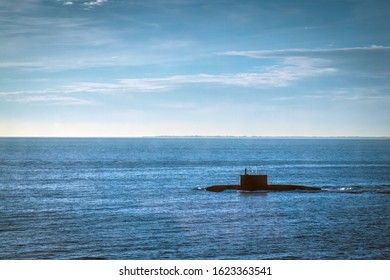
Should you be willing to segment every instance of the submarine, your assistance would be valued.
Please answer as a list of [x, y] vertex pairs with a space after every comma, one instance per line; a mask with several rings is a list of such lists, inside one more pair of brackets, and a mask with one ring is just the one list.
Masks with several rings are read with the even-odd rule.
[[248, 174], [246, 167], [244, 173], [244, 174], [240, 175], [240, 180], [239, 185], [215, 185], [204, 188], [204, 190], [212, 192], [222, 192], [225, 190], [234, 190], [246, 192], [257, 192], [261, 191], [266, 192], [295, 191], [295, 190], [312, 191], [319, 191], [322, 189], [318, 187], [311, 187], [299, 185], [279, 184], [268, 184], [268, 176], [260, 174]]

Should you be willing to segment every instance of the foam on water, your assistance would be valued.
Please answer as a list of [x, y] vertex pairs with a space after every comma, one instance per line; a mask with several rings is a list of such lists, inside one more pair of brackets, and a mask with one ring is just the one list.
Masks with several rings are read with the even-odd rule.
[[328, 187], [322, 187], [321, 189], [324, 191], [332, 192], [349, 193], [369, 193], [386, 194], [390, 194], [390, 186], [388, 185], [383, 185], [379, 186], [359, 186], [339, 187], [334, 187], [336, 186]]

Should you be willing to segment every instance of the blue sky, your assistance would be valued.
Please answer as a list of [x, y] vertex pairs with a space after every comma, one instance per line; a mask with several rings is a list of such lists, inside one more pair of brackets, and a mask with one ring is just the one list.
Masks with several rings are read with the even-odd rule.
[[267, 1], [137, 0], [64, 1], [60, 0], [0, 0], [0, 136], [159, 136], [163, 135], [180, 136], [390, 136], [390, 2], [385, 0]]

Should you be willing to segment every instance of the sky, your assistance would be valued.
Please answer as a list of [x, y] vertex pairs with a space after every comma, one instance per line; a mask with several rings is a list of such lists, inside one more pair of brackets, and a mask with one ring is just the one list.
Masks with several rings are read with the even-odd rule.
[[256, 0], [98, 0], [94, 1], [78, 0], [0, 0], [0, 136], [95, 137], [190, 136], [291, 136], [320, 137], [337, 136], [390, 137], [390, 0], [328, 0], [304, 1], [278, 0], [270, 1]]

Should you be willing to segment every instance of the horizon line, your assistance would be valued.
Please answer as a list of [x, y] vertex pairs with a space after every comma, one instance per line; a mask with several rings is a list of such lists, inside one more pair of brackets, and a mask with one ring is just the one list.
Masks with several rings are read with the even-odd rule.
[[246, 139], [281, 139], [390, 139], [390, 136], [287, 136], [289, 135], [281, 136], [271, 136], [273, 135], [265, 136], [249, 136], [241, 135], [237, 136], [231, 135], [213, 135], [209, 136], [201, 135], [164, 135], [148, 136], [143, 136], [0, 136], [0, 139], [11, 138], [41, 138], [64, 139], [73, 139], [77, 138], [82, 139], [133, 139], [158, 138], [215, 138]]

